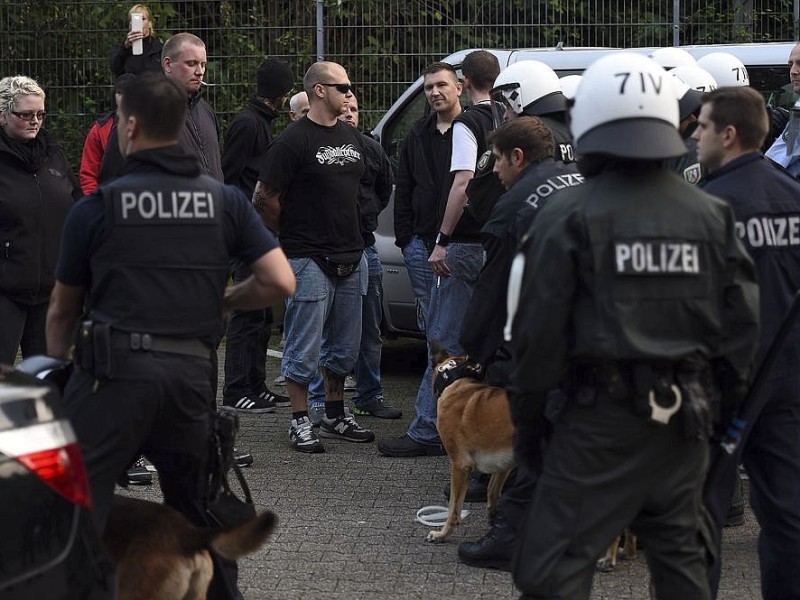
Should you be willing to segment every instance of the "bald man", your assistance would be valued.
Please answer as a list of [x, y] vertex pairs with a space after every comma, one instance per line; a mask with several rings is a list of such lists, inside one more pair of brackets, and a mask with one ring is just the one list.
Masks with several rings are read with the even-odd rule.
[[[374, 433], [362, 428], [344, 408], [344, 377], [355, 368], [360, 343], [362, 295], [366, 294], [367, 271], [358, 205], [359, 184], [365, 165], [362, 137], [357, 130], [339, 119], [353, 101], [352, 85], [344, 68], [335, 62], [317, 62], [310, 67], [302, 81], [310, 106], [307, 116], [291, 124], [271, 145], [265, 158], [252, 203], [268, 227], [279, 234], [281, 244], [297, 277], [297, 293], [288, 301], [284, 322], [286, 339], [280, 373], [285, 377], [292, 408], [289, 436], [291, 447], [300, 452], [315, 453], [325, 451], [319, 437], [366, 443], [374, 440]], [[320, 421], [319, 436], [313, 431], [307, 408], [308, 387], [318, 370], [323, 374], [325, 395], [325, 415]]]

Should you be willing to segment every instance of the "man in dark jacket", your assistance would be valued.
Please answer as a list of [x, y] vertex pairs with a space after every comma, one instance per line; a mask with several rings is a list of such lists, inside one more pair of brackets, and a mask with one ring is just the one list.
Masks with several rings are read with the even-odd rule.
[[223, 177], [219, 139], [219, 126], [215, 112], [201, 96], [201, 87], [205, 84], [203, 79], [207, 64], [207, 56], [205, 44], [200, 38], [184, 31], [175, 35], [168, 39], [162, 50], [162, 67], [166, 76], [173, 79], [186, 90], [188, 97], [188, 114], [185, 126], [180, 138], [181, 145], [188, 151], [192, 152], [198, 156], [203, 172], [221, 181]]
[[[248, 198], [252, 198], [260, 167], [272, 138], [270, 125], [283, 107], [292, 88], [294, 77], [287, 63], [269, 58], [259, 68], [256, 74], [256, 95], [250, 99], [247, 106], [231, 122], [225, 134], [225, 147], [222, 157], [222, 167], [226, 183], [238, 186]], [[228, 322], [225, 361], [225, 381], [223, 389], [223, 405], [243, 413], [259, 413], [274, 412], [277, 406], [289, 406], [289, 397], [273, 393], [265, 384], [266, 353], [270, 335], [269, 329], [273, 321], [272, 307], [253, 311], [231, 311]], [[232, 263], [232, 278], [235, 284], [243, 281], [251, 275], [249, 267], [240, 261]]]
[[[698, 141], [698, 158], [710, 170], [702, 190], [727, 200], [735, 213], [737, 232], [755, 262], [760, 290], [761, 335], [758, 362], [762, 361], [800, 285], [800, 183], [769, 162], [759, 150], [768, 131], [769, 123], [762, 97], [751, 88], [721, 88], [704, 95], [698, 127], [693, 136]], [[752, 400], [764, 404], [755, 418], [750, 418], [735, 455], [727, 461], [727, 475], [716, 489], [709, 490], [707, 503], [717, 526], [718, 543], [730, 500], [738, 480], [738, 464], [742, 461], [748, 471], [752, 507], [761, 528], [759, 552], [763, 598], [771, 599], [800, 597], [800, 501], [800, 377], [796, 368], [800, 357], [800, 331], [794, 326], [772, 367], [760, 394]], [[716, 561], [711, 590], [715, 592], [719, 582], [720, 561]]]

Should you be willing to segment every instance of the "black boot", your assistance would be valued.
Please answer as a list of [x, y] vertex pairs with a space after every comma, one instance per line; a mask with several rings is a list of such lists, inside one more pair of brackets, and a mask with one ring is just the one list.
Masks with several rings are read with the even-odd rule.
[[493, 519], [490, 530], [481, 538], [474, 542], [464, 542], [459, 545], [458, 555], [462, 563], [475, 567], [497, 569], [507, 571], [511, 571], [511, 562], [516, 535], [514, 530], [506, 521], [502, 513], [498, 512]]
[[[487, 502], [487, 497], [488, 483], [491, 475], [482, 473], [478, 471], [472, 471], [469, 477], [467, 488], [465, 495], [465, 502], [483, 503]], [[443, 490], [445, 497], [449, 500], [451, 491], [450, 482], [448, 482]]]

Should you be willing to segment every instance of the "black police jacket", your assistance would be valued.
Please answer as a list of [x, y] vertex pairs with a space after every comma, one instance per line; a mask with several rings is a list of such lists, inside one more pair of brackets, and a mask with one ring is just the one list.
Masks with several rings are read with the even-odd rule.
[[539, 212], [524, 243], [524, 269], [510, 343], [514, 360], [509, 394], [538, 402], [564, 379], [570, 364], [599, 361], [677, 361], [694, 355], [726, 362], [743, 381], [747, 379], [753, 363], [758, 335], [758, 290], [753, 264], [737, 236], [734, 216], [727, 203], [679, 180], [673, 173], [643, 162], [609, 162], [596, 176], [588, 177], [582, 185], [566, 191]]
[[550, 158], [528, 165], [522, 172], [511, 188], [501, 197], [493, 208], [489, 219], [481, 230], [485, 256], [484, 264], [479, 274], [460, 335], [459, 342], [472, 359], [482, 364], [487, 364], [503, 344], [503, 330], [507, 317], [506, 304], [509, 271], [519, 243], [518, 230], [527, 231], [537, 211], [560, 191], [582, 183], [583, 179], [574, 164], [567, 165]]
[[[759, 278], [761, 309], [761, 341], [758, 358], [763, 357], [796, 293], [800, 288], [800, 183], [763, 156], [762, 152], [751, 152], [735, 159], [709, 174], [702, 186], [703, 190], [728, 201], [735, 214], [737, 232], [754, 261]], [[780, 358], [773, 366], [773, 373], [775, 377], [795, 372], [800, 358], [800, 331], [795, 327]]]
[[200, 173], [195, 159], [177, 146], [146, 153], [137, 153], [137, 162], [128, 161], [125, 175], [98, 188], [105, 204], [104, 223], [99, 242], [90, 259], [92, 275], [89, 310], [90, 316], [119, 330], [182, 337], [206, 337], [218, 329], [229, 266], [229, 257], [222, 224], [227, 191], [222, 183]]

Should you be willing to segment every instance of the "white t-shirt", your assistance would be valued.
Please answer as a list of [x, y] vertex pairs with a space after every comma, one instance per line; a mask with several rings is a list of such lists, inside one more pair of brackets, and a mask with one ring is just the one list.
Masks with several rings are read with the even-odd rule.
[[457, 121], [453, 126], [452, 141], [452, 152], [450, 172], [465, 171], [475, 172], [477, 162], [477, 158], [478, 145], [476, 137], [467, 125]]

